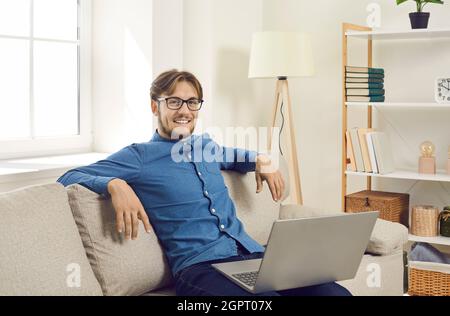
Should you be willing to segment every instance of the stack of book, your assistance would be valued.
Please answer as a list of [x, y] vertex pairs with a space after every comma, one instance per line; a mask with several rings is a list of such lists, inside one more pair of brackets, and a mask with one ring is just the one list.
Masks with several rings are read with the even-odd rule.
[[385, 102], [384, 77], [384, 69], [380, 68], [354, 67], [352, 66], [346, 66], [346, 92], [347, 102]]
[[395, 171], [394, 162], [391, 147], [388, 136], [383, 132], [378, 132], [373, 129], [363, 128], [354, 128], [346, 131], [347, 146], [347, 150], [350, 161], [350, 170], [356, 172], [361, 172], [383, 174], [391, 173]]

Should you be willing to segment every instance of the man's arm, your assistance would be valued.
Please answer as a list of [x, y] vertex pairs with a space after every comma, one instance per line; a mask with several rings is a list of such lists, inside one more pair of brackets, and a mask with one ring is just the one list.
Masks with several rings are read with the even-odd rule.
[[137, 180], [140, 176], [143, 163], [141, 155], [138, 150], [137, 145], [133, 144], [106, 158], [88, 166], [76, 168], [69, 171], [56, 181], [66, 186], [73, 184], [80, 184], [99, 194], [110, 194], [116, 214], [116, 228], [120, 234], [125, 230], [125, 237], [128, 239], [136, 239], [139, 227], [139, 220], [143, 221], [147, 233], [151, 228], [148, 217], [142, 204], [129, 184]]
[[241, 173], [245, 173], [257, 170], [256, 169], [256, 158], [259, 154], [255, 151], [251, 151], [238, 148], [223, 147], [219, 147], [223, 158], [220, 164], [221, 170], [232, 170], [237, 171]]
[[73, 169], [67, 172], [56, 181], [66, 186], [73, 184], [79, 184], [99, 194], [108, 194], [108, 183], [113, 179], [118, 178], [130, 183], [137, 179], [139, 177], [142, 166], [142, 158], [138, 151], [137, 146], [133, 144], [124, 148], [118, 152], [113, 154], [106, 158], [90, 165]]
[[234, 170], [242, 173], [246, 173], [251, 171], [255, 171], [255, 176], [257, 184], [256, 193], [260, 193], [263, 188], [263, 181], [268, 184], [273, 200], [277, 202], [281, 200], [283, 197], [285, 186], [284, 180], [278, 168], [274, 168], [272, 161], [268, 156], [252, 151], [236, 148], [221, 147], [223, 158], [221, 165], [221, 170]]

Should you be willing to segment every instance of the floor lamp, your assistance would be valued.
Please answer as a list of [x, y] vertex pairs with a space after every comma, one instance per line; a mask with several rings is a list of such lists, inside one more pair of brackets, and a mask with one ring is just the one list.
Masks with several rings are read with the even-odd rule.
[[[314, 67], [313, 56], [309, 37], [306, 33], [292, 32], [259, 32], [254, 34], [252, 44], [249, 68], [249, 78], [277, 78], [275, 97], [275, 103], [272, 110], [271, 125], [271, 131], [269, 134], [268, 151], [270, 152], [272, 148], [272, 131], [275, 126], [278, 113], [280, 112], [285, 120], [287, 131], [288, 129], [287, 142], [289, 147], [288, 158], [290, 179], [291, 197], [291, 203], [303, 205], [303, 200], [300, 177], [300, 170], [298, 161], [292, 112], [292, 104], [289, 92], [288, 78], [312, 76], [314, 73]], [[287, 108], [286, 116], [281, 112], [283, 107]]]

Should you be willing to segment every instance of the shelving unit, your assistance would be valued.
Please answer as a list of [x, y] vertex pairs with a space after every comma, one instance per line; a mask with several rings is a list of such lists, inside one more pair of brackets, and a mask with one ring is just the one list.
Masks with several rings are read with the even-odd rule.
[[[420, 174], [414, 171], [402, 170], [398, 170], [392, 173], [383, 175], [370, 173], [348, 171], [347, 167], [350, 161], [347, 156], [347, 149], [346, 132], [348, 129], [348, 108], [367, 108], [367, 127], [372, 129], [373, 123], [373, 107], [404, 109], [419, 108], [417, 109], [430, 108], [444, 110], [450, 109], [450, 104], [442, 104], [431, 102], [386, 102], [378, 103], [356, 102], [346, 102], [345, 68], [348, 64], [348, 38], [355, 38], [362, 39], [367, 41], [368, 55], [368, 60], [367, 67], [372, 67], [373, 61], [373, 41], [384, 40], [403, 40], [446, 39], [450, 38], [450, 29], [434, 29], [379, 31], [375, 31], [368, 27], [345, 23], [343, 25], [343, 64], [343, 95], [342, 118], [342, 175], [341, 173], [342, 187], [341, 197], [342, 205], [342, 212], [346, 209], [346, 201], [348, 176], [362, 176], [367, 178], [367, 190], [372, 190], [372, 178], [385, 178], [405, 180], [446, 182], [450, 182], [450, 176], [441, 171], [434, 175]], [[419, 241], [450, 246], [450, 237], [435, 237], [427, 238], [411, 235], [409, 235], [409, 241]]]
[[[450, 38], [450, 29], [427, 29], [405, 30], [378, 31], [373, 31], [372, 29], [368, 28], [350, 24], [346, 24], [348, 27], [346, 31], [344, 32], [345, 36], [363, 39], [374, 40], [395, 40], [426, 39], [430, 39]], [[360, 29], [364, 28], [364, 30]]]
[[387, 107], [394, 108], [392, 107], [401, 108], [449, 108], [450, 110], [450, 104], [430, 103], [424, 103], [392, 102], [369, 103], [361, 102], [346, 102], [346, 106], [351, 107], [365, 107], [369, 106], [376, 107]]
[[435, 237], [422, 237], [409, 234], [408, 240], [410, 241], [419, 242], [429, 243], [433, 244], [437, 244], [441, 245], [450, 246], [450, 238], [448, 237], [439, 236]]
[[392, 173], [386, 174], [381, 175], [381, 174], [372, 173], [356, 172], [346, 170], [346, 175], [362, 176], [371, 177], [385, 178], [396, 179], [410, 180], [427, 181], [450, 182], [450, 176], [442, 172], [438, 172], [438, 173], [434, 175], [428, 174], [420, 174], [416, 172], [412, 171], [402, 170], [398, 170]]

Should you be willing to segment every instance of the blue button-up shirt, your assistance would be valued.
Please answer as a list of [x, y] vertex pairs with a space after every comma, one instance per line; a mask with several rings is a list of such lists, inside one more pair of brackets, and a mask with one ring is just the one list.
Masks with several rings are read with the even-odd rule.
[[243, 173], [255, 170], [256, 152], [241, 149], [221, 147], [205, 134], [200, 136], [194, 135], [181, 141], [170, 140], [163, 138], [156, 132], [150, 142], [130, 145], [102, 160], [88, 166], [72, 169], [56, 180], [65, 186], [76, 183], [82, 185], [99, 194], [108, 195], [107, 185], [113, 178], [120, 178], [130, 185], [140, 200], [160, 241], [174, 275], [181, 270], [196, 263], [237, 256], [237, 242], [250, 252], [264, 252], [264, 248], [249, 236], [245, 231], [243, 225], [236, 216], [236, 210], [220, 170], [233, 170]]

